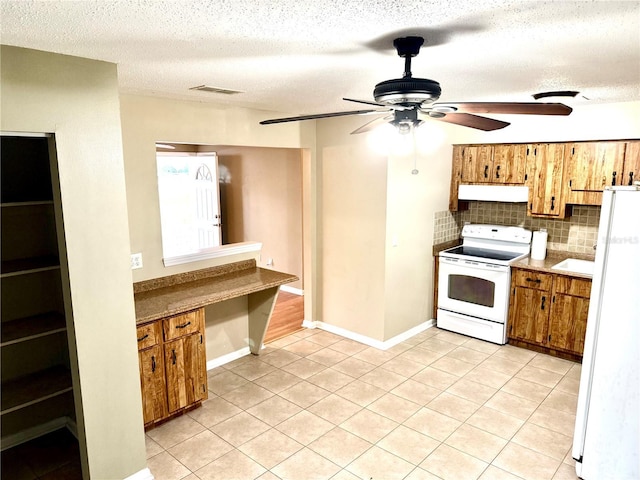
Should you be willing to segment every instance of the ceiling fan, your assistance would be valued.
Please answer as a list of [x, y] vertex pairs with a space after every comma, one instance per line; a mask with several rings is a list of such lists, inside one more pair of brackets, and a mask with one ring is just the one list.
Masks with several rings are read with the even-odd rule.
[[394, 39], [393, 44], [399, 56], [405, 59], [404, 73], [402, 78], [384, 81], [377, 84], [373, 92], [374, 101], [369, 101], [346, 98], [342, 100], [380, 107], [372, 109], [305, 115], [260, 121], [262, 125], [341, 116], [390, 113], [389, 115], [377, 118], [356, 129], [352, 134], [363, 133], [385, 123], [389, 123], [396, 127], [400, 133], [407, 133], [424, 122], [422, 118], [429, 118], [485, 131], [497, 130], [509, 126], [508, 122], [477, 115], [477, 113], [540, 115], [570, 115], [572, 108], [560, 103], [476, 102], [458, 102], [436, 103], [441, 94], [440, 84], [433, 80], [413, 77], [411, 70], [411, 59], [417, 55], [424, 42], [423, 36], [409, 36]]

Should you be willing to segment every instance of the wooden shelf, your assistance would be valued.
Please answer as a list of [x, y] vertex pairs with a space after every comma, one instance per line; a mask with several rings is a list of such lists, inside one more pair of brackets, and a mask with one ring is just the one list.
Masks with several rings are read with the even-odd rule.
[[1, 261], [1, 267], [0, 278], [5, 278], [7, 277], [55, 269], [59, 267], [59, 259], [55, 256], [44, 256], [38, 257]]
[[66, 322], [63, 314], [56, 312], [49, 312], [42, 314], [13, 320], [2, 323], [0, 347], [6, 346], [65, 331], [66, 329]]
[[53, 200], [38, 200], [34, 201], [26, 201], [10, 202], [6, 202], [0, 203], [0, 208], [23, 207], [34, 206], [53, 205]]
[[4, 415], [67, 392], [72, 391], [72, 381], [70, 371], [61, 366], [56, 366], [39, 372], [2, 383], [2, 387], [1, 408], [0, 415]]

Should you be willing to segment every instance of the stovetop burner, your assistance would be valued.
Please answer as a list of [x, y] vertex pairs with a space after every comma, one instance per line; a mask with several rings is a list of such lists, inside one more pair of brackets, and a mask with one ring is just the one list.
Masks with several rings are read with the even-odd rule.
[[532, 232], [521, 227], [474, 224], [468, 224], [463, 227], [461, 235], [463, 239], [463, 244], [440, 252], [440, 256], [486, 263], [496, 265], [508, 265], [512, 262], [526, 256], [529, 252]]
[[446, 253], [458, 255], [468, 256], [492, 260], [509, 261], [522, 256], [522, 253], [498, 251], [466, 246], [463, 245], [446, 250]]

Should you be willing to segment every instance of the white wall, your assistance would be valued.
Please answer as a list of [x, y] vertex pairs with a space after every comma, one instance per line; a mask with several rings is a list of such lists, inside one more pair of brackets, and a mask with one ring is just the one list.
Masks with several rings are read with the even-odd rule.
[[74, 376], [74, 388], [80, 444], [85, 478], [104, 479], [122, 479], [146, 468], [146, 459], [140, 391], [131, 272], [129, 266], [129, 242], [116, 65], [26, 49], [2, 46], [1, 55], [2, 114], [0, 128], [4, 131], [48, 132], [55, 133], [65, 231], [76, 349], [71, 349], [72, 363], [79, 370]]

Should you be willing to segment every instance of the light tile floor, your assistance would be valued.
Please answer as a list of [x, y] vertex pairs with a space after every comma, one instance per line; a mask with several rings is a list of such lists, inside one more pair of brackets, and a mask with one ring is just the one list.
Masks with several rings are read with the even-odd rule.
[[509, 479], [544, 480], [576, 480], [571, 448], [580, 370], [579, 364], [507, 345], [500, 346], [441, 330], [434, 327], [384, 352], [321, 330], [306, 329], [268, 344], [260, 356], [249, 355], [209, 372], [209, 399], [196, 409], [146, 433], [148, 465], [156, 480], [237, 480], [260, 479], [304, 480], [407, 479], [496, 480]]

